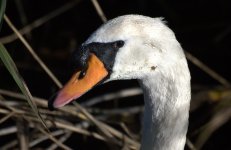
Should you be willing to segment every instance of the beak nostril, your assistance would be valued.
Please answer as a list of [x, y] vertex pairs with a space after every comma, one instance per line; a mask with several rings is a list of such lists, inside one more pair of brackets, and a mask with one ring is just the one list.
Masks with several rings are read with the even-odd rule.
[[86, 74], [86, 70], [82, 70], [84, 71], [81, 71], [78, 77], [78, 79], [82, 79]]
[[80, 72], [79, 76], [78, 77], [79, 80], [85, 77], [88, 67], [88, 65], [86, 65]]

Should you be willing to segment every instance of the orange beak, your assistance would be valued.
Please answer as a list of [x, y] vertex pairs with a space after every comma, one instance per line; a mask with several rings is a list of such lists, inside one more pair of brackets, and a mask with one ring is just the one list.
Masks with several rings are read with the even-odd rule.
[[80, 73], [82, 71], [79, 71], [75, 72], [71, 78], [66, 84], [59, 92], [57, 96], [54, 100], [52, 105], [54, 106], [52, 107], [58, 108], [63, 106], [67, 104], [77, 98], [78, 98], [95, 86], [98, 83], [104, 79], [108, 74], [108, 72], [104, 66], [104, 64], [100, 61], [96, 55], [92, 54], [91, 53], [88, 62], [88, 69], [87, 69], [83, 78], [79, 79]]

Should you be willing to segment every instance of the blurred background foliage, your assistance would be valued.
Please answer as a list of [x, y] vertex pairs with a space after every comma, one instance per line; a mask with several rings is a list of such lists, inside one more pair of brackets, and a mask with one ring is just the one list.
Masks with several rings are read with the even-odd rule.
[[[108, 1], [100, 0], [58, 0], [54, 1], [38, 0], [8, 0], [5, 14], [9, 19], [4, 18], [0, 35], [0, 42], [6, 47], [31, 93], [36, 104], [50, 131], [46, 131], [25, 101], [25, 96], [21, 95], [18, 87], [5, 67], [4, 63], [0, 63], [0, 119], [0, 149], [54, 149], [58, 148], [67, 149], [88, 149], [92, 148], [103, 149], [117, 149], [137, 147], [140, 135], [143, 106], [143, 97], [136, 81], [119, 81], [108, 83], [95, 89], [84, 96], [78, 101], [81, 105], [69, 105], [59, 110], [51, 112], [47, 109], [46, 102], [62, 85], [70, 76], [70, 66], [69, 62], [72, 52], [96, 29], [106, 20], [125, 14], [140, 14], [155, 17], [164, 17], [168, 25], [175, 33], [177, 38], [186, 52], [192, 77], [192, 97], [188, 138], [186, 149], [205, 149], [214, 150], [218, 149], [227, 150], [231, 149], [229, 141], [230, 132], [231, 100], [231, 91], [230, 87], [231, 73], [229, 65], [231, 56], [231, 6], [228, 0], [215, 1], [203, 0], [205, 1], [193, 0], [186, 1], [180, 0], [173, 1], [167, 0], [112, 0]], [[108, 132], [116, 137], [113, 142], [105, 138]], [[93, 115], [86, 113], [85, 109]], [[16, 30], [12, 30], [14, 25]], [[17, 29], [19, 32], [16, 36]]]

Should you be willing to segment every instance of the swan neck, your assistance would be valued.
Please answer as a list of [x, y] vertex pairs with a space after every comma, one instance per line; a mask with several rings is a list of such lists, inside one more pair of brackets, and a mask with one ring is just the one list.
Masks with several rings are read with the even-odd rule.
[[144, 99], [145, 105], [143, 126], [142, 145], [141, 150], [183, 150], [185, 144], [188, 125], [189, 108], [190, 100], [190, 75], [186, 73], [187, 74], [181, 74], [170, 76], [165, 73], [158, 75], [149, 75], [145, 78], [140, 81], [140, 83], [144, 93]]

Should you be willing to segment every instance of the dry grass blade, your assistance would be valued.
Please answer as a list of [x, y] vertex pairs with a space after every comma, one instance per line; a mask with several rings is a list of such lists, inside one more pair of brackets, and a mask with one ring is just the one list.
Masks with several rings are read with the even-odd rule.
[[[68, 3], [57, 9], [38, 19], [26, 26], [19, 30], [19, 32], [23, 35], [28, 33], [34, 29], [42, 25], [52, 19], [60, 15], [68, 10], [69, 10], [74, 7], [74, 6], [80, 2], [80, 0], [73, 0]], [[0, 42], [3, 42], [1, 43], [6, 44], [12, 42], [18, 38], [18, 36], [14, 33], [5, 37], [0, 38]]]
[[25, 11], [23, 3], [20, 1], [14, 1], [16, 6], [17, 11], [19, 15], [20, 21], [24, 27], [28, 22], [27, 15]]
[[109, 132], [102, 127], [101, 123], [97, 120], [90, 114], [84, 109], [82, 107], [81, 108], [79, 104], [75, 102], [74, 104], [84, 115], [98, 127], [103, 133], [105, 135], [110, 138], [114, 137], [109, 133], [111, 132]]
[[203, 63], [198, 59], [191, 54], [189, 52], [185, 51], [185, 54], [188, 60], [190, 60], [193, 64], [197, 66], [202, 70], [212, 77], [213, 78], [219, 82], [224, 86], [227, 87], [231, 87], [231, 85], [228, 80], [227, 80], [223, 77], [217, 73], [213, 70]]
[[107, 139], [100, 135], [94, 132], [90, 132], [84, 129], [75, 127], [74, 125], [70, 125], [59, 122], [55, 121], [57, 122], [54, 122], [57, 127], [71, 131], [85, 135], [90, 136], [96, 137], [95, 138], [103, 141], [107, 141]]
[[15, 33], [27, 49], [31, 54], [33, 57], [39, 64], [44, 70], [48, 75], [54, 82], [60, 89], [62, 86], [62, 84], [60, 82], [54, 75], [41, 59], [39, 57], [35, 52], [33, 49], [25, 39], [16, 28], [12, 23], [9, 18], [5, 15], [4, 14], [4, 18], [6, 22], [9, 26]]
[[78, 108], [79, 109], [83, 112], [83, 114], [99, 128], [103, 134], [110, 138], [109, 141], [111, 141], [120, 145], [118, 141], [116, 141], [115, 137], [120, 138], [118, 139], [123, 140], [127, 143], [133, 147], [135, 147], [135, 149], [139, 149], [140, 145], [135, 141], [130, 138], [117, 130], [104, 123], [100, 121], [95, 119], [95, 118], [79, 105], [76, 102], [75, 104]]
[[0, 113], [5, 114], [11, 113], [7, 110], [5, 109], [1, 109], [0, 107]]
[[128, 137], [122, 133], [113, 128], [106, 124], [101, 123], [103, 124], [101, 125], [113, 134], [113, 135], [120, 139], [124, 139], [123, 140], [131, 145], [131, 147], [135, 147], [133, 148], [138, 150], [140, 148], [140, 144], [137, 142]]
[[134, 139], [135, 139], [133, 132], [132, 134], [131, 132], [128, 127], [127, 127], [125, 123], [121, 122], [122, 123], [119, 123], [121, 127], [127, 134], [128, 135], [130, 135], [128, 136]]
[[227, 108], [226, 110], [223, 110], [219, 112], [204, 126], [204, 130], [202, 131], [198, 137], [197, 142], [196, 140], [196, 144], [195, 144], [198, 149], [201, 149], [207, 140], [211, 135], [214, 131], [215, 131], [221, 126], [228, 121], [231, 117], [231, 108]]
[[50, 134], [46, 132], [46, 131], [39, 127], [38, 128], [41, 132], [47, 136], [54, 142], [63, 149], [67, 150], [71, 150], [71, 148], [65, 145], [59, 141], [54, 137]]
[[206, 142], [213, 133], [223, 125], [228, 122], [231, 118], [231, 96], [229, 92], [227, 93], [225, 93], [221, 98], [221, 99], [214, 109], [213, 111], [213, 115], [209, 122], [206, 123], [200, 130], [201, 130], [195, 144], [198, 149], [201, 149]]
[[0, 3], [0, 31], [1, 29], [2, 23], [2, 19], [5, 12], [6, 4], [6, 0], [1, 0]]
[[0, 124], [1, 124], [7, 120], [15, 114], [15, 112], [12, 112], [8, 114], [4, 117], [0, 119]]
[[[44, 135], [37, 137], [35, 140], [31, 141], [30, 140], [29, 147], [31, 148], [44, 141], [48, 139], [49, 139], [49, 137], [45, 135]], [[65, 133], [63, 130], [59, 130], [49, 133], [53, 136], [57, 136], [61, 135]]]
[[12, 59], [3, 45], [0, 42], [0, 57], [5, 66], [8, 70], [14, 79], [20, 89], [26, 98], [29, 104], [36, 115], [44, 126], [48, 130], [47, 126], [46, 126], [45, 122], [42, 117], [41, 117], [37, 107], [33, 100], [32, 96], [24, 81], [20, 75], [13, 60]]
[[11, 127], [4, 128], [0, 130], [0, 136], [4, 136], [9, 134], [16, 133], [17, 132], [17, 128], [15, 126], [11, 126]]
[[96, 104], [112, 100], [119, 99], [127, 97], [141, 95], [143, 93], [141, 89], [142, 88], [130, 88], [128, 89], [124, 89], [120, 91], [111, 93], [109, 93], [96, 97], [93, 98], [85, 102], [81, 103], [81, 105], [89, 107], [89, 106], [96, 105]]
[[29, 142], [28, 144], [29, 139], [27, 138], [30, 138], [26, 135], [28, 135], [28, 126], [26, 124], [25, 120], [23, 118], [19, 117], [17, 119], [17, 124], [16, 122], [17, 126], [17, 130], [18, 140], [20, 145], [20, 149], [24, 150], [28, 150], [29, 148]]
[[[130, 145], [136, 149], [139, 149], [140, 145], [139, 143], [132, 139], [128, 137], [119, 131], [108, 125], [98, 120], [98, 122], [100, 122], [101, 127], [104, 128], [114, 136], [122, 141], [126, 141]], [[77, 128], [71, 124], [61, 123], [63, 122], [54, 121], [54, 123], [57, 127], [72, 131], [78, 133], [85, 135], [92, 136], [96, 138], [104, 141], [108, 141], [107, 137], [106, 139], [100, 135], [96, 133], [92, 132], [87, 132], [89, 131], [79, 128]], [[20, 99], [26, 99], [21, 94], [13, 92], [0, 89], [0, 94]], [[59, 109], [65, 113], [71, 114], [72, 115], [77, 117], [82, 113], [75, 112], [77, 111], [73, 108], [64, 107], [64, 108]], [[46, 100], [39, 98], [34, 97], [35, 102], [41, 106], [46, 107]], [[83, 120], [86, 120], [88, 118], [82, 117], [80, 116]], [[27, 117], [26, 115], [25, 117]], [[35, 119], [34, 117], [33, 119]]]
[[197, 150], [192, 142], [187, 138], [186, 141], [186, 143], [189, 149], [192, 150]]
[[[59, 141], [62, 143], [63, 143], [71, 136], [71, 132], [67, 132], [66, 134], [61, 137], [60, 137]], [[48, 150], [54, 150], [59, 146], [56, 144], [52, 144], [51, 146], [46, 149]]]
[[17, 140], [13, 140], [11, 141], [8, 143], [7, 143], [1, 147], [1, 150], [9, 150], [14, 148], [12, 147], [15, 147], [18, 143], [18, 141]]
[[107, 19], [102, 9], [97, 0], [91, 0], [91, 1], [93, 4], [97, 12], [97, 13], [101, 19], [104, 23], [108, 20]]

